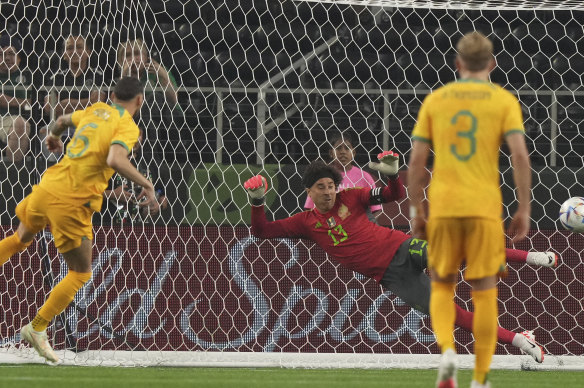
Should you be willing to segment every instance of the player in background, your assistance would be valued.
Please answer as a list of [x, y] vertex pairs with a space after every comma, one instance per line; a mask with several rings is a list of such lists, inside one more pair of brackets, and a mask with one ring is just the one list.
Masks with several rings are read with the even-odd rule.
[[[356, 142], [354, 136], [349, 132], [336, 132], [328, 140], [330, 147], [328, 151], [331, 161], [331, 165], [338, 169], [343, 179], [337, 190], [355, 187], [365, 187], [376, 188], [376, 180], [366, 171], [354, 165], [355, 151]], [[383, 208], [379, 205], [371, 205], [367, 213], [369, 221], [376, 222], [376, 216]], [[314, 208], [314, 203], [308, 195], [303, 208], [310, 209]]]
[[[456, 374], [457, 364], [453, 333], [456, 316], [454, 297], [458, 273], [462, 263], [466, 262], [464, 277], [471, 284], [475, 316], [473, 327], [476, 360], [471, 388], [490, 387], [487, 378], [497, 339], [497, 283], [499, 276], [506, 275], [505, 258], [505, 237], [502, 217], [503, 211], [498, 166], [500, 145], [504, 139], [509, 146], [518, 201], [518, 207], [508, 228], [512, 243], [524, 239], [529, 231], [531, 172], [528, 151], [525, 143], [522, 113], [517, 98], [502, 88], [489, 82], [489, 74], [495, 66], [492, 42], [481, 33], [471, 32], [462, 37], [457, 46], [456, 67], [461, 79], [443, 86], [427, 96], [422, 105], [412, 135], [413, 144], [408, 175], [413, 236], [428, 239], [428, 260], [432, 281], [430, 312], [433, 329], [442, 352], [437, 383], [438, 387], [457, 387]], [[428, 193], [429, 209], [427, 224], [423, 205], [425, 169], [431, 148], [434, 152], [434, 165]]]
[[[315, 208], [274, 222], [267, 221], [264, 209], [264, 196], [268, 186], [266, 178], [260, 175], [255, 176], [243, 183], [248, 192], [252, 206], [251, 216], [252, 234], [260, 238], [305, 238], [314, 241], [334, 260], [346, 268], [373, 279], [392, 292], [410, 306], [425, 314], [429, 314], [430, 292], [430, 280], [424, 272], [427, 258], [427, 245], [425, 241], [416, 239], [400, 231], [380, 226], [368, 220], [366, 212], [370, 205], [399, 200], [405, 196], [405, 191], [398, 174], [398, 155], [388, 151], [377, 156], [381, 163], [371, 163], [370, 167], [389, 177], [387, 186], [374, 188], [349, 188], [336, 193], [343, 176], [335, 168], [320, 161], [312, 162], [306, 170], [302, 180], [308, 194], [315, 204]], [[532, 356], [537, 362], [543, 361], [543, 351], [532, 338], [499, 327], [498, 336], [501, 343], [513, 345]], [[456, 324], [467, 330], [472, 330], [473, 313], [456, 306]]]
[[49, 224], [54, 238], [55, 245], [67, 264], [69, 272], [53, 289], [33, 320], [21, 329], [21, 338], [33, 346], [40, 355], [52, 363], [60, 361], [47, 340], [46, 329], [51, 320], [69, 305], [77, 292], [91, 277], [92, 241], [93, 236], [91, 220], [93, 212], [101, 210], [102, 195], [114, 171], [143, 187], [141, 205], [157, 211], [158, 207], [152, 183], [135, 169], [128, 157], [139, 135], [139, 130], [132, 118], [143, 102], [143, 87], [138, 79], [126, 77], [119, 80], [114, 89], [112, 105], [100, 102], [78, 111], [60, 117], [50, 125], [46, 143], [49, 150], [53, 152], [62, 150], [61, 133], [72, 124], [77, 128], [64, 157], [60, 162], [47, 169], [38, 185], [33, 186], [31, 193], [17, 205], [16, 214], [20, 222], [16, 232], [0, 242], [0, 265], [4, 264], [13, 255], [24, 250], [31, 244], [35, 235]]

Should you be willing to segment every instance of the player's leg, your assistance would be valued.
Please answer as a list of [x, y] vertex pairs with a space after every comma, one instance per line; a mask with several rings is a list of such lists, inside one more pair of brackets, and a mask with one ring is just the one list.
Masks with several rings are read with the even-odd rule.
[[559, 261], [559, 257], [556, 253], [548, 251], [544, 252], [530, 252], [526, 251], [507, 248], [505, 250], [506, 260], [509, 262], [514, 262], [525, 263], [536, 266], [550, 267], [553, 268], [557, 267]]
[[[427, 241], [416, 239], [408, 239], [397, 252], [381, 282], [383, 286], [390, 290], [408, 305], [425, 314], [429, 314], [430, 288], [430, 280], [423, 271], [427, 266]], [[497, 341], [503, 344], [510, 344], [518, 348], [523, 352], [533, 357], [535, 361], [541, 363], [544, 358], [543, 349], [538, 345], [532, 332], [528, 331], [516, 333], [497, 326]], [[456, 315], [455, 325], [472, 333], [473, 327], [473, 313], [462, 308], [455, 304]]]
[[49, 296], [38, 312], [33, 321], [21, 329], [21, 336], [35, 348], [39, 354], [48, 360], [57, 363], [59, 359], [48, 342], [48, 338], [46, 332], [47, 326], [54, 317], [62, 312], [73, 300], [76, 293], [91, 277], [91, 255], [92, 245], [91, 240], [84, 240], [79, 247], [62, 254], [69, 268], [69, 272], [52, 290]]
[[474, 350], [476, 358], [473, 379], [480, 384], [485, 384], [496, 346], [498, 322], [497, 286], [498, 276], [506, 271], [503, 224], [500, 220], [493, 220], [466, 218], [459, 221], [466, 232], [464, 241], [466, 262], [465, 277], [472, 287], [471, 295], [474, 306], [473, 333], [475, 340]]
[[16, 232], [0, 241], [0, 266], [9, 260], [14, 254], [22, 252], [31, 244], [37, 231], [33, 233], [33, 231], [28, 228], [21, 222], [18, 227]]
[[61, 313], [73, 300], [76, 293], [91, 277], [91, 262], [92, 240], [84, 239], [78, 248], [62, 253], [69, 270], [67, 274], [52, 290], [48, 298], [40, 309], [31, 324], [36, 331], [44, 331], [55, 316]]
[[459, 269], [464, 256], [461, 243], [464, 233], [458, 219], [430, 219], [427, 224], [428, 242], [428, 262], [432, 280], [430, 302], [430, 313], [433, 330], [442, 352], [442, 357], [439, 368], [437, 386], [442, 387], [456, 386], [456, 375], [457, 364], [454, 343], [454, 325], [456, 317], [456, 305], [454, 301], [454, 296]]
[[48, 202], [52, 200], [52, 205], [48, 214], [56, 247], [62, 253], [69, 270], [68, 274], [53, 288], [49, 296], [32, 321], [22, 329], [21, 334], [26, 341], [33, 345], [39, 354], [50, 361], [57, 362], [58, 358], [51, 347], [47, 339], [46, 331], [48, 324], [72, 302], [76, 293], [91, 277], [92, 230], [91, 219], [92, 211], [86, 207], [72, 207], [59, 202], [56, 198], [49, 198]]
[[[497, 328], [497, 342], [504, 344], [510, 344], [518, 348], [523, 352], [533, 357], [535, 361], [539, 363], [543, 362], [544, 356], [544, 352], [541, 346], [536, 341], [532, 331], [526, 331], [519, 333], [512, 332], [499, 326]], [[456, 318], [455, 325], [471, 332], [473, 328], [473, 320], [474, 314], [471, 312], [463, 309], [457, 305], [456, 308]]]
[[497, 297], [497, 276], [491, 276], [482, 279], [468, 280], [472, 287], [471, 294], [475, 310], [473, 322], [473, 334], [475, 338], [474, 352], [476, 357], [473, 379], [480, 384], [485, 384], [487, 376], [496, 347], [497, 333], [498, 324], [497, 323], [498, 314]]
[[[426, 241], [417, 239], [410, 239], [403, 243], [408, 246], [408, 256], [412, 266], [410, 274], [404, 274], [404, 271], [397, 268], [393, 269], [399, 271], [399, 276], [393, 280], [393, 285], [383, 284], [387, 288], [400, 297], [405, 303], [419, 311], [428, 315], [429, 311], [430, 289], [430, 279], [425, 275], [424, 270], [427, 266], [427, 245]], [[512, 332], [502, 327], [498, 326], [497, 331], [497, 339], [499, 343], [506, 344], [510, 344], [518, 348], [523, 352], [533, 357], [535, 361], [539, 363], [543, 362], [544, 356], [544, 352], [541, 346], [535, 341], [535, 337], [532, 331], [526, 331], [519, 333]], [[455, 305], [456, 313], [455, 325], [471, 332], [473, 327], [473, 313]], [[401, 247], [396, 254], [397, 259], [400, 253]], [[526, 253], [525, 251], [516, 251]], [[511, 250], [507, 249], [507, 253]], [[386, 279], [384, 275], [384, 280], [390, 280]]]
[[46, 226], [47, 220], [44, 214], [44, 210], [42, 200], [33, 188], [33, 192], [26, 197], [17, 205], [15, 213], [20, 222], [16, 232], [0, 241], [0, 266], [6, 262], [15, 254], [24, 251], [32, 242], [36, 234]]

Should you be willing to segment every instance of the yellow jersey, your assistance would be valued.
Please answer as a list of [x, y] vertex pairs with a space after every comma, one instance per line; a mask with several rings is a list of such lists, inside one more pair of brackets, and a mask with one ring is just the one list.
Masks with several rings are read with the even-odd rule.
[[428, 192], [429, 206], [429, 217], [481, 217], [493, 219], [502, 219], [502, 199], [498, 167], [500, 147], [506, 135], [517, 132], [524, 133], [522, 113], [517, 98], [509, 92], [497, 85], [487, 82], [472, 80], [460, 80], [443, 86], [426, 97], [419, 112], [418, 119], [412, 134], [412, 139], [430, 143], [434, 153], [433, 175]]
[[114, 144], [120, 144], [129, 151], [133, 148], [139, 137], [139, 130], [132, 117], [125, 109], [116, 104], [110, 105], [100, 102], [90, 106], [84, 110], [77, 111], [72, 114], [72, 120], [76, 128], [74, 135], [69, 144], [64, 157], [59, 163], [47, 169], [43, 175], [38, 187], [74, 205], [86, 205], [95, 211], [100, 211], [102, 203], [102, 196], [114, 171], [106, 162], [110, 147]]

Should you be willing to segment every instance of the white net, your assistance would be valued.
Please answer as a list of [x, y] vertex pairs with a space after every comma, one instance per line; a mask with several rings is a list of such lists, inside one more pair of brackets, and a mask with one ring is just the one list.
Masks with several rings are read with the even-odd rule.
[[[581, 259], [584, 247], [581, 236], [558, 230], [557, 216], [561, 201], [583, 193], [584, 57], [584, 20], [579, 1], [499, 1], [485, 2], [363, 1], [322, 3], [294, 1], [170, 1], [46, 2], [42, 5], [3, 1], [0, 8], [4, 29], [20, 59], [18, 79], [2, 78], [2, 94], [29, 100], [7, 110], [0, 100], [4, 132], [3, 163], [0, 167], [2, 235], [11, 234], [17, 224], [13, 209], [56, 157], [42, 148], [42, 134], [53, 113], [66, 112], [108, 95], [114, 80], [123, 72], [148, 78], [146, 103], [138, 120], [145, 137], [135, 161], [169, 203], [158, 218], [143, 218], [133, 205], [110, 199], [101, 216], [95, 216], [94, 272], [92, 280], [78, 293], [74, 304], [48, 328], [52, 342], [67, 362], [86, 364], [180, 364], [218, 362], [220, 351], [256, 354], [295, 353], [315, 366], [314, 355], [352, 355], [333, 365], [404, 365], [389, 358], [366, 358], [372, 355], [425, 355], [439, 352], [427, 319], [373, 282], [337, 266], [309, 241], [288, 240], [260, 241], [249, 237], [250, 210], [242, 182], [259, 171], [271, 178], [266, 207], [271, 218], [282, 218], [303, 210], [305, 198], [299, 178], [307, 162], [328, 155], [327, 138], [335, 131], [352, 131], [358, 139], [354, 164], [362, 167], [381, 150], [394, 149], [407, 160], [411, 146], [409, 138], [421, 101], [431, 90], [454, 79], [454, 44], [465, 31], [480, 30], [494, 40], [497, 64], [491, 80], [517, 93], [522, 104], [534, 176], [532, 232], [520, 249], [559, 252], [562, 262], [556, 270], [511, 264], [509, 277], [500, 284], [500, 324], [511, 331], [534, 330], [540, 343], [552, 357], [584, 355], [584, 265]], [[1, 335], [5, 353], [25, 362], [35, 359], [19, 346], [19, 328], [33, 317], [51, 288], [66, 272], [48, 230], [32, 247], [0, 268]], [[377, 220], [381, 225], [408, 231], [407, 202], [385, 205]], [[500, 158], [507, 216], [515, 205], [509, 158]], [[457, 329], [456, 338], [460, 353], [472, 353], [472, 335]], [[6, 117], [23, 117], [31, 128], [29, 134], [6, 121]], [[461, 283], [457, 303], [470, 309], [469, 288]], [[497, 355], [519, 355], [516, 347], [497, 345]], [[277, 358], [276, 365], [308, 365]], [[74, 61], [84, 62], [88, 64], [80, 74]], [[123, 183], [116, 177], [112, 190]]]

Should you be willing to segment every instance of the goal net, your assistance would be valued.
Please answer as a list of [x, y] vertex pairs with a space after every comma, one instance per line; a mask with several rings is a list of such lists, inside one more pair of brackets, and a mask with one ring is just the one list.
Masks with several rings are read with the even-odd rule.
[[[93, 277], [78, 293], [73, 304], [53, 321], [47, 332], [64, 363], [89, 365], [247, 365], [363, 367], [435, 367], [438, 350], [428, 317], [414, 310], [372, 281], [338, 266], [310, 241], [289, 239], [258, 240], [250, 236], [250, 208], [242, 183], [257, 172], [270, 177], [266, 208], [270, 219], [279, 219], [301, 211], [306, 204], [300, 176], [310, 160], [329, 157], [328, 138], [336, 131], [352, 132], [357, 137], [354, 164], [363, 168], [379, 151], [391, 149], [403, 156], [404, 172], [411, 147], [410, 136], [421, 101], [431, 90], [455, 79], [454, 44], [466, 32], [479, 29], [494, 41], [497, 64], [491, 79], [518, 95], [522, 107], [533, 172], [533, 213], [529, 238], [514, 248], [556, 252], [562, 257], [557, 270], [509, 263], [509, 276], [499, 283], [499, 324], [512, 331], [533, 330], [548, 355], [541, 366], [512, 346], [497, 344], [498, 367], [584, 368], [584, 272], [582, 235], [562, 231], [557, 220], [560, 203], [571, 196], [583, 196], [584, 42], [584, 7], [578, 1], [218, 1], [140, 1], [116, 2], [1, 2], [3, 59], [8, 57], [6, 46], [15, 49], [19, 78], [2, 81], [2, 93], [29, 99], [9, 109], [1, 104], [4, 132], [0, 178], [2, 196], [0, 237], [12, 234], [18, 224], [13, 211], [46, 169], [59, 158], [42, 147], [45, 126], [57, 115], [109, 97], [115, 78], [128, 73], [146, 80], [146, 102], [137, 120], [144, 137], [132, 161], [153, 180], [165, 206], [158, 217], [143, 217], [131, 198], [127, 203], [118, 197], [123, 184], [130, 196], [140, 189], [115, 176], [103, 212], [94, 218]], [[40, 362], [35, 353], [20, 343], [20, 327], [32, 319], [52, 287], [68, 272], [48, 229], [25, 251], [0, 268], [0, 362]], [[407, 200], [384, 205], [375, 222], [408, 232]], [[500, 160], [506, 221], [516, 206], [509, 156], [504, 149]], [[473, 354], [472, 334], [456, 329], [457, 350], [462, 354]], [[460, 282], [456, 302], [464, 308], [472, 309], [468, 284]], [[28, 132], [8, 123], [20, 116], [28, 123]]]

